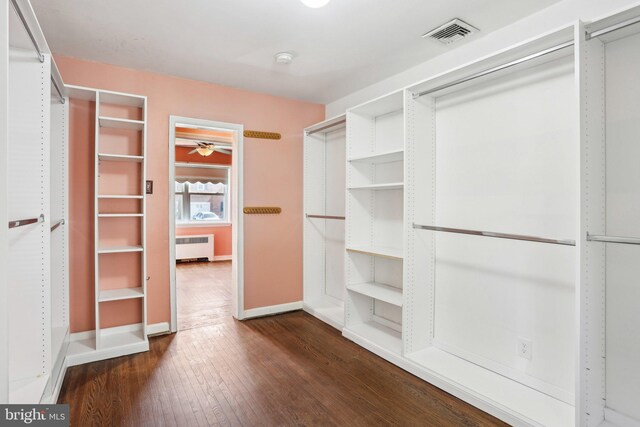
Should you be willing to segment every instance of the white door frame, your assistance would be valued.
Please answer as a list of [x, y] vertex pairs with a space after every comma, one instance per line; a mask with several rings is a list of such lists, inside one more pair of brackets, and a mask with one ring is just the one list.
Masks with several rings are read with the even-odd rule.
[[177, 332], [177, 303], [176, 280], [175, 227], [175, 129], [177, 123], [223, 129], [237, 132], [237, 138], [232, 149], [231, 188], [233, 189], [231, 197], [232, 247], [232, 315], [241, 321], [244, 317], [244, 267], [243, 199], [243, 150], [244, 146], [243, 135], [244, 125], [177, 116], [170, 116], [169, 131], [169, 196], [168, 200], [169, 212], [169, 240], [170, 274], [171, 332]]

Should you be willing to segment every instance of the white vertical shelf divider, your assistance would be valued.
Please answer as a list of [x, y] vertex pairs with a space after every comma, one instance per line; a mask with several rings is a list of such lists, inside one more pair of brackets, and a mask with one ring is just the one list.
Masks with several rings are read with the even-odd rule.
[[344, 219], [345, 187], [345, 161], [346, 149], [345, 116], [343, 115], [322, 122], [305, 129], [304, 146], [304, 210], [303, 214], [304, 234], [304, 287], [304, 310], [341, 331], [344, 324], [344, 304], [345, 292], [344, 255], [345, 223]]

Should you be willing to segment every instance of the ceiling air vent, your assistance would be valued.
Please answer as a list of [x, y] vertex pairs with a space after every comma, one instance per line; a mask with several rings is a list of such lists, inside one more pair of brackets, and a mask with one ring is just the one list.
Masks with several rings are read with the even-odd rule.
[[459, 19], [453, 19], [453, 20], [438, 27], [421, 36], [424, 38], [432, 38], [439, 41], [444, 44], [450, 44], [462, 39], [480, 30]]

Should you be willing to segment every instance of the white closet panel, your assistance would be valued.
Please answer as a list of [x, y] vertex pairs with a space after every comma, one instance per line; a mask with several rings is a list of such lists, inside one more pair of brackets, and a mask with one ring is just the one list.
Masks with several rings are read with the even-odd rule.
[[[577, 154], [573, 122], [574, 88], [573, 57], [563, 59], [505, 76], [436, 99], [436, 222], [439, 226], [574, 239], [577, 225]], [[573, 402], [574, 316], [575, 249], [571, 247], [439, 233], [436, 237], [435, 341], [437, 345], [459, 356], [551, 394], [569, 403]], [[533, 347], [531, 360], [520, 357], [517, 350], [519, 339], [530, 340]]]
[[50, 296], [50, 251], [49, 152], [50, 146], [49, 129], [50, 107], [50, 55], [45, 55], [43, 64], [39, 61], [33, 51], [10, 49], [10, 69], [8, 181], [8, 215], [11, 220], [37, 217], [42, 214], [46, 221], [9, 230], [9, 319], [10, 325], [9, 342], [10, 402], [15, 403], [40, 401], [51, 366], [51, 345], [49, 328], [51, 315]]
[[344, 326], [345, 274], [344, 254], [345, 250], [345, 184], [346, 140], [344, 115], [313, 125], [305, 130], [304, 147], [304, 213], [304, 309], [313, 315], [339, 329]]
[[[636, 34], [605, 44], [606, 132], [606, 234], [612, 236], [640, 236], [640, 101], [640, 86], [633, 81], [640, 75], [640, 34]], [[622, 414], [640, 420], [640, 370], [638, 366], [640, 351], [640, 267], [640, 246], [613, 244], [607, 244], [606, 249], [606, 397], [607, 407]]]
[[49, 392], [51, 392], [59, 377], [69, 342], [69, 273], [68, 194], [68, 102], [62, 103], [56, 93], [52, 93], [51, 102], [50, 196], [51, 252], [51, 338], [52, 376], [49, 383]]
[[[1, 31], [0, 36], [0, 200], [7, 200], [8, 180], [7, 174], [8, 160], [8, 65], [9, 36], [7, 31]], [[8, 341], [8, 316], [2, 315], [0, 319], [0, 364], [0, 402], [4, 403], [9, 400]], [[0, 271], [7, 271], [8, 261], [8, 229], [3, 226], [8, 223], [7, 209], [0, 207], [0, 264]], [[7, 288], [8, 284], [7, 274], [1, 274], [0, 279], [0, 313], [7, 313], [9, 304]], [[7, 28], [9, 23], [9, 2], [3, 2], [0, 6], [0, 28]]]

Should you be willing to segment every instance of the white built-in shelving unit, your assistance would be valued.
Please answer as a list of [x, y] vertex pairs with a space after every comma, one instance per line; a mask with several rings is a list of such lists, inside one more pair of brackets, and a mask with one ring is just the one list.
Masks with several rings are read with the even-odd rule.
[[341, 329], [344, 324], [345, 277], [344, 272], [345, 224], [344, 218], [345, 190], [345, 160], [346, 150], [345, 119], [344, 115], [320, 123], [305, 129], [304, 146], [304, 267], [304, 309], [308, 312], [336, 328]]
[[[75, 340], [70, 345], [67, 361], [69, 366], [148, 350], [149, 346], [146, 330], [146, 207], [145, 198], [147, 114], [147, 99], [143, 96], [72, 86], [67, 86], [70, 97], [94, 102], [95, 108], [95, 166], [95, 230], [94, 234], [95, 248], [94, 284], [95, 288], [95, 329], [87, 338]], [[136, 321], [112, 325], [114, 315], [117, 311], [126, 319], [137, 317]], [[128, 271], [115, 275], [113, 266], [121, 262], [129, 266]]]
[[[404, 321], [404, 356], [411, 371], [430, 382], [445, 382], [445, 389], [470, 401], [481, 398], [477, 405], [510, 423], [555, 426], [573, 425], [575, 408], [576, 277], [578, 249], [571, 243], [577, 239], [579, 186], [579, 155], [575, 116], [575, 86], [573, 31], [571, 27], [406, 89], [406, 237]], [[494, 238], [495, 233], [515, 234], [517, 238]], [[522, 354], [523, 344], [530, 349]], [[483, 75], [489, 69], [500, 70]]]
[[635, 82], [640, 72], [640, 8], [636, 8], [586, 26], [580, 25], [577, 30], [580, 102], [581, 162], [580, 272], [581, 289], [579, 301], [580, 330], [579, 379], [577, 423], [587, 426], [607, 425], [625, 427], [640, 426], [640, 371], [638, 367], [640, 344], [640, 289], [640, 174], [638, 163], [640, 156], [640, 88]]
[[346, 211], [346, 252], [345, 257], [347, 294], [344, 336], [379, 354], [401, 355], [402, 345], [403, 268], [404, 248], [403, 242], [404, 206], [404, 117], [403, 92], [395, 93], [348, 110], [347, 114]]
[[635, 326], [640, 320], [640, 288], [636, 285], [640, 270], [640, 171], [636, 162], [640, 154], [640, 92], [631, 82], [640, 72], [640, 7], [592, 23], [571, 25], [353, 108], [347, 110], [345, 284], [346, 290], [344, 336], [417, 376], [511, 424], [535, 426], [639, 426], [640, 381], [636, 355], [640, 352], [640, 334]]
[[[7, 250], [6, 269], [0, 272], [6, 278], [7, 288], [1, 291], [6, 310], [1, 313], [5, 320], [0, 323], [0, 336], [4, 337], [0, 354], [0, 403], [24, 404], [56, 401], [64, 373], [63, 367], [69, 339], [69, 261], [68, 252], [68, 105], [64, 96], [56, 91], [59, 75], [29, 3], [24, 0], [17, 0], [0, 13], [8, 39], [1, 37], [0, 51], [9, 62], [0, 61], [0, 74], [7, 79], [1, 83], [9, 89], [3, 98], [6, 108], [0, 108], [6, 128], [6, 175], [1, 178], [6, 187], [5, 199], [0, 205], [9, 221], [6, 240], [1, 239]], [[30, 28], [31, 38], [24, 28]]]

